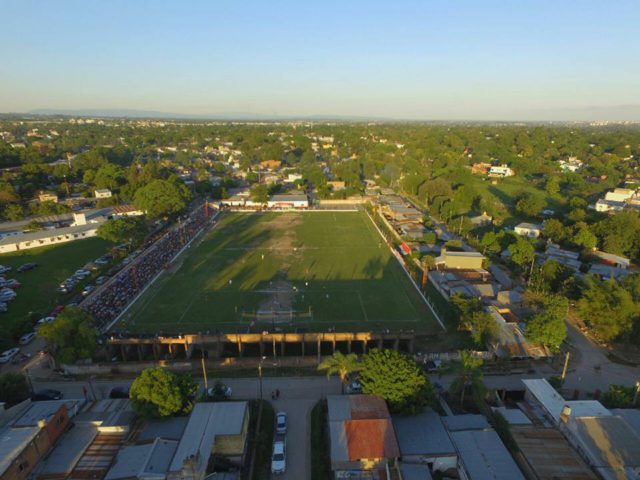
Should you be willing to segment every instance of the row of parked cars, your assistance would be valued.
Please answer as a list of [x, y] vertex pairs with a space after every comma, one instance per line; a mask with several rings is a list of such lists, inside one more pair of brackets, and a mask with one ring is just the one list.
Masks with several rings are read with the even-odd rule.
[[287, 414], [281, 411], [276, 414], [276, 423], [275, 430], [276, 434], [274, 440], [271, 463], [271, 470], [273, 474], [283, 474], [286, 470], [286, 443], [287, 421]]
[[[15, 347], [0, 353], [0, 364], [10, 362], [15, 364], [20, 363], [27, 360], [31, 357], [31, 354], [24, 354], [20, 353], [20, 347]], [[18, 343], [22, 346], [28, 345], [30, 343], [36, 338], [36, 332], [30, 332], [21, 336]]]
[[[8, 303], [16, 298], [18, 293], [15, 291], [23, 285], [15, 278], [6, 278], [6, 276], [12, 269], [11, 267], [0, 265], [0, 313], [4, 313], [8, 311], [9, 308]], [[37, 267], [37, 263], [29, 262], [17, 267], [16, 272], [22, 273], [33, 269]]]

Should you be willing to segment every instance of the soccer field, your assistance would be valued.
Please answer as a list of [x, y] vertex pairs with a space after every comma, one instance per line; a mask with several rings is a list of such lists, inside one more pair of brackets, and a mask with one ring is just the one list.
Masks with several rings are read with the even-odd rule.
[[185, 251], [136, 302], [123, 316], [117, 328], [134, 332], [157, 333], [239, 332], [268, 330], [291, 331], [302, 329], [309, 331], [370, 331], [410, 329], [422, 332], [437, 331], [439, 326], [379, 234], [365, 212], [292, 212], [288, 213], [223, 213], [216, 224]]

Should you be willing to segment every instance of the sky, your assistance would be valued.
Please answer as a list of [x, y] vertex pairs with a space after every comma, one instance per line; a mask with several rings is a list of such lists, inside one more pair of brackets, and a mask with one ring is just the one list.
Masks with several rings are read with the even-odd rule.
[[342, 1], [282, 0], [181, 0], [0, 0], [0, 112], [26, 112], [36, 109], [115, 109], [148, 110], [194, 115], [247, 114], [270, 116], [337, 116], [421, 120], [640, 120], [640, 1], [636, 0], [502, 0]]

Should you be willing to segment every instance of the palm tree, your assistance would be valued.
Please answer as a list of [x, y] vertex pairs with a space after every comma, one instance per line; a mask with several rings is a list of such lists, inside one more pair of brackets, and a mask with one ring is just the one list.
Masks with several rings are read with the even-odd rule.
[[460, 361], [453, 363], [450, 369], [453, 373], [459, 376], [451, 383], [450, 390], [454, 392], [460, 391], [461, 396], [460, 401], [462, 408], [464, 405], [464, 400], [465, 392], [469, 386], [474, 394], [484, 394], [486, 388], [483, 382], [483, 376], [481, 368], [483, 362], [482, 358], [476, 358], [468, 351], [460, 351]]
[[318, 366], [318, 370], [326, 370], [327, 375], [327, 379], [336, 373], [339, 377], [342, 385], [342, 391], [344, 394], [344, 387], [348, 380], [351, 373], [361, 370], [362, 366], [358, 361], [357, 355], [352, 353], [345, 355], [338, 351], [330, 357], [326, 357]]

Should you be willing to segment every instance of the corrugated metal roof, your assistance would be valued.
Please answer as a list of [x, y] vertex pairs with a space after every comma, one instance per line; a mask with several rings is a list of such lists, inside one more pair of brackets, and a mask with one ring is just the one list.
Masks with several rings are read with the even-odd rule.
[[349, 460], [347, 438], [343, 421], [330, 421], [329, 424], [330, 441], [331, 457], [332, 462], [343, 462]]
[[340, 395], [327, 395], [328, 415], [328, 421], [337, 421], [346, 420], [351, 418], [350, 396]]
[[0, 432], [0, 477], [4, 474], [14, 460], [35, 437], [39, 432], [41, 428], [35, 427], [8, 428]]
[[344, 428], [347, 439], [349, 460], [353, 461], [361, 459], [382, 458], [397, 458], [400, 454], [395, 436], [392, 423], [389, 419], [359, 419], [357, 420], [348, 420], [344, 422]]
[[98, 432], [97, 426], [84, 426], [76, 425], [62, 436], [53, 450], [42, 463], [39, 472], [40, 475], [66, 474], [71, 472], [87, 447], [92, 443]]
[[487, 420], [483, 415], [473, 414], [465, 414], [463, 415], [459, 415], [442, 417], [442, 421], [449, 431], [452, 432], [466, 430], [482, 430], [490, 428], [490, 426]]
[[33, 402], [23, 415], [15, 421], [12, 425], [16, 427], [29, 426], [37, 426], [39, 420], [44, 420], [48, 422], [59, 410], [64, 405], [67, 409], [69, 418], [73, 418], [86, 402], [84, 399], [71, 399], [69, 400], [58, 400]]
[[611, 409], [610, 412], [614, 415], [622, 417], [633, 430], [640, 436], [640, 410], [636, 409]]
[[172, 418], [153, 420], [147, 421], [142, 431], [138, 436], [138, 441], [148, 440], [152, 440], [156, 438], [174, 439], [179, 440], [182, 436], [188, 421], [188, 417], [170, 417]]
[[105, 480], [112, 480], [133, 478], [140, 477], [148, 478], [154, 476], [163, 478], [167, 471], [171, 461], [177, 448], [178, 442], [174, 440], [156, 439], [153, 443], [142, 445], [135, 445], [122, 448], [118, 453], [115, 462], [106, 475]]
[[197, 403], [194, 407], [173, 459], [169, 468], [170, 471], [178, 471], [182, 469], [184, 460], [192, 455], [200, 454], [199, 459], [199, 468], [204, 471], [208, 463], [216, 436], [221, 435], [240, 434], [247, 408], [247, 402], [217, 402], [215, 403]]
[[44, 230], [18, 235], [5, 237], [0, 239], [0, 245], [12, 245], [16, 243], [42, 240], [57, 237], [62, 237], [68, 235], [79, 234], [97, 229], [99, 225], [96, 223], [89, 224], [71, 227], [67, 227], [50, 230]]
[[401, 463], [399, 466], [402, 478], [402, 480], [432, 480], [431, 474], [427, 465]]
[[410, 416], [393, 416], [393, 424], [400, 449], [401, 455], [427, 455], [438, 456], [455, 454], [455, 449], [443, 425], [440, 416], [433, 409], [428, 409], [420, 415]]
[[562, 434], [557, 430], [552, 428], [534, 427], [512, 427], [511, 433], [525, 459], [536, 475], [539, 480], [595, 480], [596, 477], [579, 456], [570, 446]]
[[451, 433], [453, 441], [457, 448], [470, 480], [524, 480], [524, 477], [518, 468], [515, 462], [495, 431], [491, 430], [477, 430], [473, 431], [460, 431]]
[[622, 470], [628, 467], [636, 468], [640, 467], [640, 438], [625, 421], [622, 417], [614, 416], [606, 417], [580, 417], [571, 419], [576, 425], [577, 435], [585, 450], [590, 452], [589, 458], [592, 465], [598, 467], [607, 467], [616, 470]]

